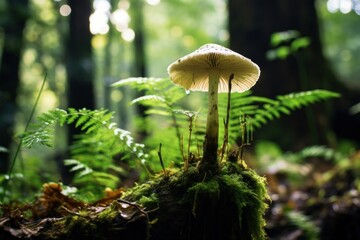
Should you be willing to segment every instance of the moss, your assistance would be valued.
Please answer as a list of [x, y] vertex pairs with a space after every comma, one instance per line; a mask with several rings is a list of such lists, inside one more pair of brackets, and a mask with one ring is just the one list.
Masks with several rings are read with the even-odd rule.
[[[68, 216], [62, 220], [56, 221], [52, 227], [38, 239], [123, 239], [154, 239], [158, 240], [213, 239], [246, 240], [258, 240], [265, 239], [264, 226], [264, 215], [267, 205], [268, 196], [266, 190], [266, 180], [254, 171], [242, 165], [234, 163], [224, 163], [218, 171], [210, 173], [201, 171], [194, 165], [190, 166], [188, 171], [174, 170], [168, 170], [166, 175], [160, 174], [143, 184], [135, 186], [124, 193], [123, 198], [113, 202], [108, 206], [97, 206], [87, 207], [77, 212], [69, 212]], [[147, 212], [146, 214], [142, 208], [135, 204], [140, 204]]]
[[84, 237], [88, 239], [98, 239], [97, 234], [97, 225], [87, 219], [83, 217], [79, 217], [75, 216], [68, 219], [67, 224], [65, 224], [64, 229], [65, 231], [63, 237], [65, 239], [79, 239]]
[[139, 199], [138, 204], [142, 205], [143, 206], [148, 210], [150, 210], [154, 209], [158, 207], [158, 199], [157, 194], [153, 193], [149, 196], [143, 196]]
[[96, 218], [98, 222], [110, 221], [110, 220], [115, 218], [117, 216], [118, 212], [116, 208], [116, 206], [114, 203], [112, 204], [104, 209], [105, 210], [101, 211], [98, 213]]
[[264, 227], [265, 223], [263, 216], [267, 207], [267, 202], [268, 196], [266, 190], [266, 183], [265, 178], [257, 175], [255, 171], [235, 163], [224, 163], [218, 173], [212, 175], [199, 172], [195, 166], [191, 166], [188, 171], [168, 171], [171, 173], [166, 177], [162, 175], [157, 176], [146, 184], [137, 186], [125, 194], [125, 199], [138, 202], [149, 210], [153, 210], [149, 214], [150, 221], [154, 219], [158, 219], [157, 223], [153, 225], [150, 230], [151, 239], [252, 239], [265, 239]]
[[[228, 196], [230, 201], [234, 202], [237, 207], [238, 214], [240, 227], [247, 226], [247, 232], [251, 235], [253, 239], [265, 239], [265, 232], [263, 228], [265, 225], [265, 221], [263, 215], [268, 205], [263, 201], [268, 198], [267, 195], [261, 194], [263, 186], [263, 181], [259, 182], [255, 181], [256, 184], [249, 184], [243, 181], [242, 175], [237, 175], [233, 174], [231, 175], [225, 175], [221, 176], [220, 180], [222, 184], [223, 195], [224, 194]], [[256, 174], [252, 180], [260, 180]]]
[[210, 179], [209, 181], [199, 182], [201, 183], [196, 183], [191, 187], [188, 190], [189, 193], [193, 192], [197, 194], [204, 194], [209, 196], [212, 198], [218, 198], [220, 193], [220, 191], [219, 182], [215, 179]]

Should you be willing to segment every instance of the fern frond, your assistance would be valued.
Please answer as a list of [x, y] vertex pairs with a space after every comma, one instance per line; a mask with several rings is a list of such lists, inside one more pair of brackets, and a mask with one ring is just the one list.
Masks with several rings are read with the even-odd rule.
[[164, 97], [156, 95], [146, 95], [137, 98], [131, 101], [131, 104], [139, 103], [144, 104], [148, 103], [146, 102], [151, 102], [157, 104], [161, 103], [165, 103], [167, 101], [164, 98]]
[[23, 134], [22, 133], [23, 145], [27, 148], [31, 148], [33, 145], [38, 144], [50, 147], [52, 146], [51, 140], [52, 138], [53, 131], [45, 130], [41, 131], [39, 131], [27, 132]]
[[[231, 99], [231, 103], [229, 131], [229, 140], [234, 140], [241, 136], [240, 125], [240, 118], [244, 115], [250, 117], [252, 124], [254, 128], [259, 128], [265, 125], [269, 122], [279, 118], [283, 115], [290, 115], [293, 111], [320, 101], [332, 98], [339, 97], [337, 93], [325, 90], [314, 90], [310, 91], [307, 91], [278, 96], [276, 99], [272, 99], [264, 97], [252, 96], [250, 91], [238, 94], [232, 94]], [[227, 99], [226, 93], [219, 96], [219, 113], [220, 119], [224, 119], [226, 111]], [[219, 135], [223, 135], [221, 127]]]
[[148, 115], [152, 115], [167, 116], [171, 116], [171, 112], [166, 108], [158, 109], [153, 108], [153, 109], [146, 110], [145, 114], [146, 113]]
[[[33, 125], [30, 131], [27, 132], [22, 135], [24, 145], [29, 148], [36, 144], [41, 144], [47, 146], [52, 146], [52, 142], [51, 142], [55, 124], [73, 124], [87, 134], [93, 134], [90, 136], [84, 137], [90, 139], [97, 139], [93, 142], [85, 141], [84, 138], [80, 138], [81, 144], [78, 145], [74, 144], [73, 151], [77, 151], [78, 155], [81, 151], [88, 152], [91, 150], [96, 150], [92, 144], [105, 141], [108, 144], [103, 144], [102, 149], [107, 152], [115, 142], [116, 137], [119, 137], [116, 151], [118, 152], [125, 148], [127, 152], [134, 154], [137, 158], [138, 157], [141, 163], [146, 162], [147, 154], [144, 153], [144, 145], [136, 143], [136, 142], [132, 137], [130, 132], [116, 127], [116, 124], [109, 121], [113, 118], [113, 113], [103, 109], [97, 110], [80, 109], [80, 111], [69, 107], [68, 111], [57, 109], [44, 113], [38, 117], [39, 123]], [[91, 146], [85, 149], [80, 146]]]
[[[275, 100], [263, 97], [251, 96], [247, 94], [240, 94], [232, 96], [231, 113], [232, 119], [236, 121], [242, 114], [250, 116], [252, 120], [255, 127], [258, 128], [268, 123], [268, 122], [281, 117], [281, 115], [285, 114], [287, 115], [296, 110], [322, 100], [331, 99], [329, 98], [340, 97], [337, 93], [325, 90], [311, 90], [313, 91], [308, 91], [278, 96]], [[223, 113], [225, 108], [225, 99], [223, 96], [220, 101], [220, 113]]]
[[117, 82], [112, 85], [114, 87], [129, 86], [140, 91], [143, 91], [145, 95], [143, 97], [150, 99], [154, 97], [169, 105], [171, 105], [175, 103], [185, 96], [185, 91], [184, 91], [176, 85], [172, 83], [172, 81], [168, 78], [127, 78], [129, 79], [124, 79]]
[[93, 172], [93, 169], [92, 169], [83, 163], [77, 160], [73, 159], [67, 159], [63, 161], [66, 166], [73, 166], [70, 168], [70, 172], [74, 172], [76, 173], [78, 177], [82, 177], [87, 175]]
[[129, 152], [133, 153], [140, 161], [143, 164], [145, 164], [148, 158], [148, 153], [147, 155], [144, 151], [145, 145], [143, 144], [136, 143], [135, 139], [132, 137], [130, 132], [116, 127], [116, 123], [115, 125], [114, 123], [110, 125], [109, 124], [108, 129], [112, 131], [114, 135], [118, 137], [121, 141], [125, 143]]
[[112, 84], [112, 88], [113, 87], [130, 86], [136, 89], [141, 90], [146, 90], [150, 89], [154, 86], [158, 85], [158, 83], [164, 81], [164, 78], [150, 78], [136, 77], [132, 77], [134, 78], [129, 78], [120, 80]]
[[289, 109], [293, 110], [299, 108], [306, 106], [319, 101], [321, 100], [325, 100], [331, 98], [337, 97], [341, 96], [337, 93], [326, 90], [310, 90], [312, 91], [307, 91], [296, 93], [291, 93], [286, 95], [280, 96], [277, 97], [281, 104]]

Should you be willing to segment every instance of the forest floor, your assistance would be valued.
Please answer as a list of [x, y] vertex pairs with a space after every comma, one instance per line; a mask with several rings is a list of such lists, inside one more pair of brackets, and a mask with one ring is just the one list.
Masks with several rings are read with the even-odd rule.
[[[270, 239], [324, 239], [328, 240], [337, 239], [360, 239], [360, 152], [356, 152], [345, 161], [338, 163], [330, 162], [320, 158], [314, 158], [308, 159], [304, 176], [295, 180], [288, 180], [295, 177], [280, 167], [265, 174], [268, 184], [268, 191], [271, 201], [265, 215], [266, 223], [265, 231]], [[109, 225], [114, 226], [111, 231], [122, 234], [123, 239], [147, 239], [147, 233], [149, 226], [157, 223], [148, 218], [149, 209], [144, 209], [139, 203], [122, 200], [121, 197], [124, 193], [122, 189], [108, 191], [105, 197], [94, 203], [85, 203], [74, 199], [63, 194], [61, 184], [53, 183], [48, 183], [43, 186], [43, 194], [31, 204], [24, 204], [13, 202], [8, 205], [2, 205], [2, 215], [0, 219], [0, 239], [20, 239], [24, 238], [39, 239], [51, 239], [51, 231], [58, 226], [65, 223], [78, 232], [91, 230], [88, 223], [84, 229], [80, 221], [68, 222], [69, 216], [96, 224], [103, 224], [102, 228], [108, 229]], [[73, 235], [70, 239], [76, 239], [80, 236]], [[116, 212], [109, 218], [109, 212]], [[301, 167], [295, 170], [301, 172]], [[291, 185], [291, 181], [298, 182]]]

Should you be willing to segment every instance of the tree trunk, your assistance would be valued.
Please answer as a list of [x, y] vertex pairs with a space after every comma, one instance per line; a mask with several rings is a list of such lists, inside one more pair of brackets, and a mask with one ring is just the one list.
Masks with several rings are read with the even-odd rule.
[[[77, 109], [85, 108], [90, 109], [94, 109], [95, 105], [93, 74], [94, 65], [92, 57], [91, 34], [89, 28], [89, 17], [91, 13], [92, 1], [88, 0], [84, 1], [73, 0], [69, 0], [68, 3], [71, 8], [71, 12], [69, 22], [69, 31], [66, 46], [66, 58], [67, 80], [67, 94], [68, 106]], [[68, 143], [72, 141], [74, 135], [81, 133], [82, 132], [74, 127], [68, 127]], [[69, 178], [66, 170], [63, 165], [62, 160], [59, 164], [61, 168], [63, 180], [66, 184]]]
[[[0, 131], [1, 135], [0, 140], [0, 147], [10, 148], [13, 138], [13, 134], [15, 119], [15, 115], [18, 109], [18, 105], [16, 100], [20, 83], [20, 72], [21, 53], [23, 46], [23, 32], [28, 15], [28, 0], [8, 0], [6, 3], [7, 7], [5, 16], [2, 16], [2, 26], [0, 27], [4, 38], [0, 71]], [[0, 173], [4, 173], [7, 172], [9, 165], [9, 152], [0, 151]]]
[[[143, 14], [143, 1], [134, 1], [132, 11], [133, 27], [135, 32], [134, 47], [135, 61], [134, 76], [142, 77], [146, 77], [147, 73], [146, 65], [145, 42], [145, 32]], [[145, 113], [148, 107], [139, 104], [136, 105], [138, 115], [145, 121], [146, 114]], [[137, 132], [138, 136], [138, 141], [140, 141], [146, 137], [147, 133], [145, 129], [141, 129], [141, 130]], [[144, 91], [137, 93], [135, 97], [139, 97], [144, 95]], [[144, 127], [146, 124], [144, 122]]]
[[[295, 92], [316, 89], [325, 89], [339, 91], [339, 84], [336, 80], [335, 76], [323, 54], [319, 33], [318, 19], [314, 0], [297, 0], [293, 1], [281, 0], [270, 1], [248, 0], [228, 0], [229, 16], [230, 48], [250, 58], [261, 67], [261, 75], [259, 81], [253, 90], [255, 94], [270, 97]], [[332, 141], [327, 136], [330, 125], [328, 119], [332, 116], [333, 110], [328, 103], [323, 103], [315, 108], [308, 108], [304, 111], [296, 111], [289, 117], [284, 117], [281, 121], [275, 121], [266, 127], [270, 131], [258, 131], [262, 138], [268, 138], [286, 147], [293, 147], [297, 145], [312, 144], [328, 144]], [[270, 41], [271, 34], [288, 30], [296, 30], [303, 36], [309, 37], [311, 41], [310, 45], [285, 59], [267, 60], [266, 53], [271, 48]]]
[[66, 50], [67, 48], [66, 68], [67, 66], [68, 88], [67, 90], [68, 94], [68, 106], [76, 108], [86, 108], [93, 109], [95, 105], [94, 100], [94, 95], [93, 72], [94, 66], [92, 58], [91, 34], [89, 28], [89, 17], [91, 13], [91, 5], [92, 1], [85, 1], [69, 0], [68, 3], [72, 10], [70, 15], [69, 32]]

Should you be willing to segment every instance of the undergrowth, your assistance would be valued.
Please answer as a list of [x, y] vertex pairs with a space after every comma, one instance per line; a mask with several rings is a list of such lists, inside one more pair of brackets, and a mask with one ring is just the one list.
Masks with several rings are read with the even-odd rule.
[[[202, 156], [202, 148], [205, 134], [206, 114], [201, 109], [201, 100], [196, 109], [183, 109], [183, 101], [190, 93], [185, 91], [172, 83], [168, 78], [129, 78], [117, 82], [112, 85], [115, 87], [129, 86], [143, 93], [143, 95], [132, 100], [130, 104], [140, 104], [147, 107], [146, 114], [157, 122], [160, 129], [155, 126], [151, 127], [147, 143], [150, 149], [157, 149], [157, 145], [161, 142], [163, 146], [167, 148], [166, 157], [175, 161], [179, 161]], [[247, 91], [243, 93], [231, 93], [229, 124], [228, 127], [229, 136], [228, 143], [231, 147], [240, 141], [244, 145], [244, 135], [246, 140], [251, 139], [253, 131], [260, 128], [284, 115], [288, 115], [297, 110], [323, 100], [339, 97], [339, 94], [330, 91], [317, 89], [315, 90], [292, 93], [278, 96], [274, 99], [252, 95], [251, 91]], [[227, 94], [219, 94], [219, 122], [226, 118], [227, 100]], [[224, 141], [223, 137], [225, 128], [223, 124], [219, 124], [219, 132], [220, 142]], [[174, 144], [174, 139], [177, 139], [177, 144]], [[155, 151], [152, 156], [157, 156]], [[182, 155], [182, 159], [178, 157]]]
[[[161, 170], [159, 156], [162, 156], [162, 167], [174, 166], [181, 167], [199, 161], [201, 157], [205, 131], [205, 114], [199, 109], [192, 110], [184, 109], [184, 100], [188, 94], [166, 78], [130, 78], [115, 83], [113, 87], [130, 86], [144, 93], [144, 95], [132, 100], [132, 104], [140, 104], [147, 107], [146, 115], [156, 121], [145, 125], [148, 134], [141, 144], [137, 142], [129, 131], [119, 128], [113, 120], [114, 113], [104, 109], [95, 110], [70, 108], [66, 110], [62, 109], [56, 109], [43, 113], [37, 118], [37, 122], [31, 125], [27, 131], [20, 135], [23, 147], [30, 148], [37, 144], [52, 147], [56, 126], [73, 125], [82, 130], [84, 134], [78, 135], [70, 148], [70, 159], [64, 160], [74, 174], [74, 183], [78, 188], [78, 195], [88, 199], [94, 199], [100, 197], [106, 187], [115, 188], [119, 185], [122, 177], [126, 177], [128, 169], [123, 168], [119, 162], [124, 161], [132, 169], [143, 168], [142, 174], [149, 176], [154, 172]], [[251, 141], [253, 130], [261, 127], [283, 115], [291, 114], [295, 110], [322, 100], [338, 97], [337, 93], [324, 90], [313, 90], [304, 92], [282, 95], [272, 99], [252, 95], [250, 91], [243, 93], [231, 94], [231, 104], [228, 128], [229, 132], [228, 142], [220, 137], [220, 141], [224, 141], [223, 149], [230, 149], [226, 146], [233, 146], [242, 154], [243, 148]], [[219, 96], [219, 119], [225, 119], [228, 101], [225, 93]], [[232, 157], [228, 150], [220, 157], [225, 160]], [[224, 136], [225, 127], [220, 124], [219, 136]], [[163, 151], [157, 150], [161, 143]], [[241, 145], [237, 146], [240, 138]]]
[[89, 201], [97, 199], [103, 195], [104, 189], [108, 187], [113, 189], [119, 186], [122, 177], [127, 177], [127, 170], [114, 162], [117, 161], [124, 161], [134, 168], [142, 167], [145, 171], [144, 172], [150, 174], [149, 170], [147, 166], [148, 154], [146, 154], [144, 145], [136, 142], [129, 131], [117, 127], [116, 123], [112, 122], [113, 113], [103, 109], [99, 110], [77, 109], [70, 108], [67, 110], [57, 109], [41, 114], [38, 118], [38, 122], [32, 125], [29, 130], [22, 135], [23, 145], [28, 148], [32, 147], [36, 144], [47, 146], [52, 146], [53, 142], [55, 127], [57, 125], [63, 126], [72, 124], [76, 127], [81, 129], [84, 133], [76, 137], [73, 143], [70, 147], [70, 159], [65, 159], [64, 163], [70, 167], [70, 171], [75, 174], [73, 182], [78, 188], [77, 195]]

